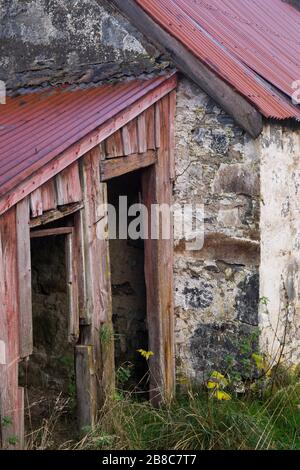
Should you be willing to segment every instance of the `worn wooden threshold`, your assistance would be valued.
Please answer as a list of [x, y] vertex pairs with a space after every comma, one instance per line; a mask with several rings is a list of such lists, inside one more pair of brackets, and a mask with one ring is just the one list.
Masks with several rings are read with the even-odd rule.
[[134, 154], [124, 157], [117, 158], [101, 161], [100, 166], [101, 181], [103, 182], [115, 177], [120, 176], [125, 174], [151, 165], [157, 163], [157, 152], [153, 150], [150, 150], [146, 152], [141, 154]]

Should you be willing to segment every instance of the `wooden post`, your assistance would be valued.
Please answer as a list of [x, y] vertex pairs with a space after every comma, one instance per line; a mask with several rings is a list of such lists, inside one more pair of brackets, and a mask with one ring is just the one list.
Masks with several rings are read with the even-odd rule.
[[[81, 163], [81, 173], [83, 194], [82, 229], [83, 227], [85, 284], [86, 300], [85, 317], [81, 319], [82, 324], [89, 325], [89, 333], [85, 337], [85, 346], [92, 346], [93, 368], [94, 373], [93, 378], [95, 386], [90, 389], [97, 394], [90, 402], [96, 401], [98, 409], [103, 403], [114, 387], [114, 352], [112, 318], [111, 290], [108, 233], [107, 208], [107, 189], [106, 184], [100, 182], [100, 148], [97, 147], [85, 155]], [[85, 389], [77, 386], [78, 400], [84, 399]], [[91, 415], [95, 412], [94, 407], [91, 411]]]
[[[150, 232], [148, 238], [145, 242], [145, 272], [147, 295], [147, 308], [149, 339], [149, 347], [155, 354], [149, 361], [150, 371], [150, 399], [154, 405], [171, 398], [174, 392], [175, 382], [174, 325], [173, 282], [173, 221], [172, 216], [170, 212], [170, 231], [168, 239], [164, 239], [160, 229], [158, 239], [152, 239]], [[150, 230], [152, 220], [151, 211], [153, 204], [166, 204], [170, 207], [172, 203], [172, 180], [173, 173], [170, 160], [170, 137], [169, 126], [170, 104], [168, 96], [156, 105], [156, 131], [158, 150], [158, 163], [144, 170], [142, 179], [143, 193], [143, 201], [147, 208], [149, 216], [148, 225]]]
[[0, 447], [7, 449], [18, 449], [21, 447], [23, 438], [23, 396], [18, 387], [19, 336], [19, 312], [17, 246], [16, 213], [15, 207], [0, 217], [0, 339], [1, 343], [0, 378]]
[[17, 204], [16, 209], [17, 250], [18, 270], [18, 282], [19, 306], [20, 348], [20, 357], [23, 358], [27, 357], [32, 354], [33, 348], [32, 306], [31, 271], [30, 227], [29, 225], [30, 219], [30, 215], [29, 198], [26, 198]]

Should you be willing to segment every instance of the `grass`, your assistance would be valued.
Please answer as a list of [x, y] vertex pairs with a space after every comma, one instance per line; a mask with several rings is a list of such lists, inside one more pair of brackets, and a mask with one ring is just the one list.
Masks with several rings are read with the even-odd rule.
[[300, 449], [300, 384], [293, 384], [274, 392], [271, 397], [264, 399], [251, 397], [241, 399], [235, 398], [226, 402], [219, 402], [209, 396], [206, 391], [189, 391], [184, 395], [180, 395], [171, 403], [155, 410], [148, 402], [138, 402], [132, 395], [128, 394], [121, 399], [106, 404], [101, 414], [97, 427], [86, 435], [79, 443], [72, 445], [72, 449], [123, 450], [187, 450], [234, 449], [244, 450], [251, 449], [261, 450], [284, 449]]

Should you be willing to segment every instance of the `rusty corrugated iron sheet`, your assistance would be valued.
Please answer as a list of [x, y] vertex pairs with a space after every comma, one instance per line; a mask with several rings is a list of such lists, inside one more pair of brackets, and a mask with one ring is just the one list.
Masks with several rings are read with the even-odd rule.
[[179, 41], [206, 65], [258, 108], [265, 117], [280, 119], [295, 118], [300, 120], [300, 108], [292, 103], [291, 97], [294, 91], [292, 83], [300, 79], [300, 14], [296, 9], [280, 0], [135, 0], [139, 5], [161, 26]]
[[14, 98], [8, 98], [6, 104], [0, 106], [0, 195], [4, 194], [25, 178], [37, 171], [47, 163], [94, 130], [130, 106], [142, 99], [165, 83], [174, 74], [170, 73], [150, 79], [138, 79], [86, 89], [78, 89], [73, 91], [61, 89], [30, 94]]

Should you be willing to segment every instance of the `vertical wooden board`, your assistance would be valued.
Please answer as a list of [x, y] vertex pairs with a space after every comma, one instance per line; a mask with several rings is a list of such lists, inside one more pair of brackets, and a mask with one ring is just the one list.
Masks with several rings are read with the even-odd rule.
[[114, 158], [121, 157], [124, 155], [123, 146], [122, 135], [121, 130], [119, 130], [116, 132], [105, 141], [105, 148], [106, 158]]
[[73, 203], [80, 202], [82, 199], [82, 193], [79, 172], [78, 162], [75, 162], [60, 173], [56, 178], [57, 200], [57, 205], [61, 206]]
[[176, 95], [177, 97], [176, 91], [172, 91], [169, 95], [169, 151], [170, 173], [170, 177], [173, 181], [175, 178], [175, 151], [176, 147], [175, 138], [175, 128], [176, 106]]
[[122, 128], [122, 139], [123, 143], [124, 155], [128, 155], [136, 153], [138, 153], [138, 145], [137, 124], [137, 120], [135, 119], [131, 121], [128, 124]]
[[146, 118], [145, 113], [140, 114], [137, 119], [138, 137], [138, 150], [139, 154], [145, 153], [147, 150], [147, 137], [146, 122]]
[[114, 384], [114, 364], [113, 337], [108, 348], [102, 344], [101, 333], [103, 328], [112, 330], [112, 310], [108, 237], [107, 190], [106, 184], [100, 182], [100, 148], [96, 148], [84, 156], [82, 163], [82, 185], [84, 193], [83, 226], [85, 251], [84, 249], [87, 304], [86, 308], [87, 316], [92, 324], [90, 342], [93, 346], [93, 354], [97, 381], [98, 399], [99, 407], [104, 401]]
[[161, 137], [161, 101], [160, 101], [155, 104], [155, 142], [156, 148], [159, 148], [160, 147]]
[[[14, 207], [0, 217], [0, 292], [1, 296], [0, 307], [0, 341], [4, 342], [5, 357], [0, 366], [0, 415], [2, 419], [1, 436], [1, 444], [3, 448], [19, 448], [22, 438], [21, 434], [22, 430], [22, 418], [19, 404], [18, 381], [19, 339], [19, 327], [18, 284], [16, 218], [16, 208]], [[7, 417], [8, 424], [3, 427], [3, 418]]]
[[69, 343], [76, 345], [79, 337], [79, 303], [78, 296], [77, 261], [75, 258], [75, 238], [74, 233], [70, 234], [66, 235], [65, 239], [66, 243], [66, 275], [67, 279], [68, 299], [69, 314], [68, 315], [68, 339]]
[[84, 240], [83, 217], [83, 211], [81, 210], [74, 214], [74, 269], [77, 274], [78, 303], [79, 313], [79, 319], [87, 319], [87, 314], [86, 309], [87, 303], [86, 280], [85, 262], [84, 253]]
[[42, 201], [43, 211], [45, 212], [47, 211], [56, 209], [57, 205], [56, 190], [55, 185], [55, 181], [53, 178], [50, 180], [41, 187], [42, 197]]
[[147, 149], [151, 150], [155, 150], [156, 148], [155, 133], [155, 106], [151, 106], [150, 108], [145, 111], [146, 128], [147, 136]]
[[94, 426], [97, 413], [97, 396], [95, 386], [95, 376], [93, 366], [93, 350], [92, 346], [86, 345], [79, 345], [75, 347], [75, 367], [76, 385], [78, 424], [79, 429], [81, 433], [86, 426]]
[[33, 346], [32, 313], [31, 271], [31, 258], [30, 235], [30, 229], [29, 225], [30, 219], [29, 200], [26, 198], [17, 204], [16, 209], [17, 248], [18, 272], [19, 313], [20, 341], [20, 357], [24, 358], [32, 354]]
[[34, 218], [42, 215], [43, 213], [43, 208], [42, 193], [41, 188], [37, 188], [36, 190], [31, 193], [30, 198], [31, 216]]

